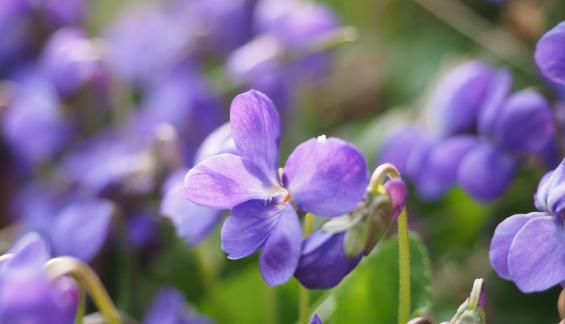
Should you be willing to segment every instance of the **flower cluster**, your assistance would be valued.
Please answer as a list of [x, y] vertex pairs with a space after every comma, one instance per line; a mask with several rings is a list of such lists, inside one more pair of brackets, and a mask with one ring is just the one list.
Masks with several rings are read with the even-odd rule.
[[555, 165], [554, 119], [549, 102], [536, 91], [528, 89], [510, 94], [511, 88], [511, 74], [505, 70], [497, 70], [485, 63], [474, 61], [462, 64], [454, 69], [440, 82], [433, 95], [430, 104], [431, 109], [427, 115], [432, 126], [428, 129], [416, 125], [397, 130], [391, 135], [382, 147], [379, 157], [380, 162], [390, 162], [398, 166], [399, 170], [413, 182], [419, 194], [423, 199], [434, 200], [444, 195], [446, 191], [454, 185], [458, 185], [477, 201], [490, 201], [501, 196], [510, 185], [521, 163], [530, 155], [543, 160], [550, 168]]
[[278, 167], [281, 127], [278, 113], [272, 101], [262, 93], [252, 90], [235, 98], [230, 108], [230, 126], [237, 154], [223, 153], [204, 160], [189, 171], [185, 178], [185, 188], [188, 199], [197, 204], [220, 209], [231, 209], [232, 215], [226, 219], [222, 228], [222, 247], [230, 259], [241, 259], [263, 248], [260, 260], [261, 275], [269, 285], [277, 285], [285, 282], [296, 272], [300, 262], [303, 234], [296, 210], [327, 217], [339, 216], [350, 211], [362, 200], [369, 180], [366, 163], [363, 157], [354, 147], [339, 139], [322, 136], [302, 143], [290, 154], [284, 168], [279, 171]]

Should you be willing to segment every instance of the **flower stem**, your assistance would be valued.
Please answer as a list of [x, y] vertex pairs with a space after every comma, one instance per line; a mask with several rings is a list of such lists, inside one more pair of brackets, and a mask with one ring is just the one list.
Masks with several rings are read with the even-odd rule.
[[107, 292], [103, 286], [95, 272], [87, 265], [78, 259], [70, 257], [58, 257], [48, 261], [44, 266], [47, 274], [52, 280], [67, 275], [71, 275], [81, 287], [88, 291], [92, 299], [108, 324], [122, 324], [119, 313], [116, 309]]
[[79, 285], [79, 301], [75, 317], [75, 324], [83, 324], [84, 314], [85, 316], [85, 303], [86, 297], [85, 292], [83, 287]]
[[405, 208], [398, 217], [399, 259], [399, 294], [398, 317], [398, 324], [404, 324], [408, 322], [410, 314], [411, 285], [410, 278], [410, 251], [408, 234], [407, 213]]
[[[309, 311], [310, 293], [308, 289], [300, 285], [299, 288], [299, 324], [307, 324], [309, 319], [308, 317]], [[307, 213], [304, 218], [304, 233], [305, 237], [311, 234], [313, 230], [313, 218], [314, 220], [313, 214]]]

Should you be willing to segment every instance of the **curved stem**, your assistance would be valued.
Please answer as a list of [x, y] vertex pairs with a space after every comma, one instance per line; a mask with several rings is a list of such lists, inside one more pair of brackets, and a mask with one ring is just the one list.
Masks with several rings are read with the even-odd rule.
[[47, 274], [52, 280], [67, 275], [71, 275], [77, 282], [79, 286], [84, 287], [86, 291], [88, 291], [95, 304], [106, 320], [108, 324], [121, 324], [120, 316], [109, 296], [96, 274], [88, 265], [77, 259], [70, 257], [58, 257], [48, 261], [44, 266]]
[[403, 209], [398, 218], [399, 266], [399, 294], [398, 317], [398, 324], [404, 324], [408, 322], [410, 314], [411, 285], [410, 278], [410, 252], [408, 232], [407, 215], [406, 209]]
[[378, 166], [375, 170], [371, 176], [369, 187], [369, 191], [372, 192], [383, 190], [382, 188], [382, 184], [384, 181], [386, 176], [389, 176], [391, 178], [399, 178], [400, 174], [396, 167], [390, 163], [385, 163]]
[[[307, 324], [308, 322], [310, 295], [309, 290], [301, 285], [299, 287], [299, 324]], [[313, 230], [313, 218], [314, 220], [313, 214], [307, 213], [304, 218], [304, 233], [305, 237], [311, 234]]]
[[85, 306], [85, 292], [83, 287], [79, 285], [79, 302], [76, 313], [75, 318], [75, 324], [83, 324], [84, 317], [86, 309]]

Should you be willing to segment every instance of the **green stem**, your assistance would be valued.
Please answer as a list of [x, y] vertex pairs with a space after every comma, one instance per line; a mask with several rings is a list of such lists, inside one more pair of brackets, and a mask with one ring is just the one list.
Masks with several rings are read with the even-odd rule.
[[48, 261], [44, 266], [45, 271], [52, 280], [67, 275], [71, 275], [81, 287], [88, 291], [92, 299], [108, 324], [121, 324], [122, 322], [120, 316], [108, 294], [95, 272], [87, 265], [78, 259], [70, 257], [58, 257]]
[[85, 292], [83, 287], [79, 285], [79, 302], [76, 313], [75, 318], [75, 324], [83, 324], [83, 321], [86, 309], [85, 308], [85, 303], [86, 297]]
[[203, 242], [194, 249], [198, 270], [203, 283], [204, 289], [217, 310], [218, 318], [218, 322], [224, 322], [225, 318], [224, 317], [225, 312], [221, 296], [218, 292], [216, 279], [218, 275], [218, 271], [216, 263], [213, 259], [213, 255], [207, 243], [208, 242]]
[[[307, 324], [309, 319], [309, 310], [310, 294], [308, 289], [300, 285], [299, 288], [299, 324]], [[314, 220], [313, 214], [307, 213], [304, 218], [304, 235], [307, 236], [311, 234], [313, 230], [313, 218]]]
[[410, 280], [410, 251], [408, 233], [407, 214], [406, 209], [403, 209], [398, 219], [399, 258], [399, 295], [398, 318], [398, 324], [404, 324], [408, 322], [410, 314], [411, 285]]

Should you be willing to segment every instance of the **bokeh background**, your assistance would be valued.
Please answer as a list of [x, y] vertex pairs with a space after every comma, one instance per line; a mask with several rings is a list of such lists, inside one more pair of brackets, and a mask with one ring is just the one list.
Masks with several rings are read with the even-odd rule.
[[[191, 113], [174, 115], [172, 120], [186, 118], [177, 131], [178, 136], [194, 136], [196, 148], [206, 133], [227, 120], [228, 107], [234, 96], [255, 86], [264, 87], [278, 96], [275, 101], [284, 112], [283, 160], [292, 148], [306, 139], [323, 134], [341, 137], [361, 148], [372, 169], [376, 166], [380, 148], [391, 131], [411, 121], [421, 121], [432, 94], [442, 75], [461, 62], [478, 59], [512, 71], [515, 89], [533, 87], [552, 101], [558, 97], [539, 74], [533, 60], [534, 45], [544, 32], [565, 18], [565, 3], [557, 0], [519, 0], [502, 2], [482, 0], [426, 0], [404, 1], [389, 0], [313, 1], [330, 9], [343, 25], [355, 27], [358, 39], [328, 49], [321, 70], [286, 84], [262, 80], [236, 84], [230, 79], [227, 64], [235, 51], [255, 39], [257, 24], [256, 1], [215, 0], [200, 6], [201, 13], [178, 18], [177, 3], [198, 1], [126, 1], [100, 0], [84, 1], [79, 18], [60, 19], [50, 24], [44, 11], [33, 13], [31, 27], [11, 16], [9, 4], [0, 12], [3, 33], [14, 37], [0, 42], [1, 68], [0, 107], [3, 135], [0, 139], [0, 159], [1, 249], [6, 250], [17, 237], [29, 230], [48, 230], [30, 219], [25, 207], [33, 204], [38, 195], [55, 194], [66, 200], [76, 188], [68, 184], [69, 170], [61, 167], [73, 153], [89, 149], [90, 141], [101, 142], [101, 151], [110, 150], [99, 137], [109, 136], [111, 142], [144, 137], [139, 133], [126, 132], [115, 141], [111, 137], [131, 121], [130, 116], [149, 107], [171, 106], [184, 90], [192, 96], [185, 108]], [[228, 262], [220, 248], [218, 228], [197, 246], [190, 246], [177, 236], [171, 221], [159, 214], [159, 185], [165, 176], [126, 169], [130, 189], [101, 195], [123, 208], [120, 218], [112, 223], [99, 252], [89, 261], [104, 282], [118, 307], [137, 319], [143, 319], [157, 291], [164, 286], [177, 288], [197, 312], [221, 323], [290, 323], [297, 318], [297, 284], [295, 280], [271, 290], [262, 280], [257, 269], [257, 257]], [[489, 203], [478, 203], [457, 187], [435, 202], [422, 201], [412, 189], [408, 203], [410, 228], [420, 234], [430, 259], [431, 283], [427, 313], [436, 320], [448, 320], [469, 292], [474, 278], [485, 277], [488, 297], [487, 316], [489, 323], [557, 323], [556, 303], [559, 287], [543, 293], [523, 294], [512, 283], [499, 278], [489, 265], [488, 250], [495, 225], [512, 214], [533, 211], [532, 197], [545, 168], [533, 162], [521, 170], [505, 195]], [[102, 52], [88, 80], [77, 91], [68, 75], [63, 75], [62, 90], [53, 95], [64, 109], [64, 120], [74, 120], [72, 136], [62, 130], [68, 124], [43, 122], [10, 126], [11, 114], [19, 97], [38, 98], [22, 103], [33, 116], [50, 100], [40, 87], [24, 87], [27, 75], [37, 75], [36, 66], [44, 60], [47, 42], [61, 29], [73, 26], [83, 31], [87, 39], [95, 39]], [[383, 256], [381, 261], [358, 271], [362, 288], [348, 293], [349, 298], [338, 307], [328, 323], [385, 323], [395, 315], [378, 315], [382, 308], [396, 308], [393, 296], [386, 295], [394, 290], [396, 258]], [[157, 76], [160, 66], [152, 66], [150, 55], [169, 55], [170, 47], [180, 47], [181, 57], [171, 57], [174, 72], [192, 78], [196, 69], [198, 81], [165, 90], [158, 97], [153, 91], [165, 82]], [[138, 155], [125, 162], [115, 160], [113, 155], [95, 158], [93, 152], [78, 163], [78, 174], [90, 174], [95, 187], [100, 165], [136, 167], [145, 161]], [[198, 17], [211, 24], [219, 40], [198, 42], [191, 34]], [[207, 18], [206, 14], [244, 2], [248, 3], [244, 15]], [[27, 142], [61, 133], [65, 139], [39, 155], [32, 153], [52, 144], [48, 139], [37, 148]], [[171, 7], [160, 19], [131, 14], [139, 10], [156, 11]], [[131, 26], [117, 36], [112, 31], [129, 14]], [[29, 200], [21, 193], [32, 187], [49, 187]], [[292, 67], [295, 74], [310, 74], [309, 63]], [[289, 71], [284, 68], [267, 72], [272, 80]], [[207, 99], [213, 101], [219, 112], [210, 118]], [[21, 40], [26, 46], [11, 58], [9, 50], [17, 47]], [[67, 0], [51, 4], [63, 10], [63, 3], [71, 5], [79, 0]], [[327, 292], [315, 292], [315, 302], [327, 298]], [[251, 54], [250, 61], [260, 60], [262, 49]], [[116, 148], [118, 156], [129, 155], [132, 150]], [[108, 171], [123, 183], [120, 171]], [[391, 253], [383, 241], [380, 253]], [[60, 61], [63, 54], [55, 54], [51, 60]], [[167, 151], [157, 151], [163, 157]]]

